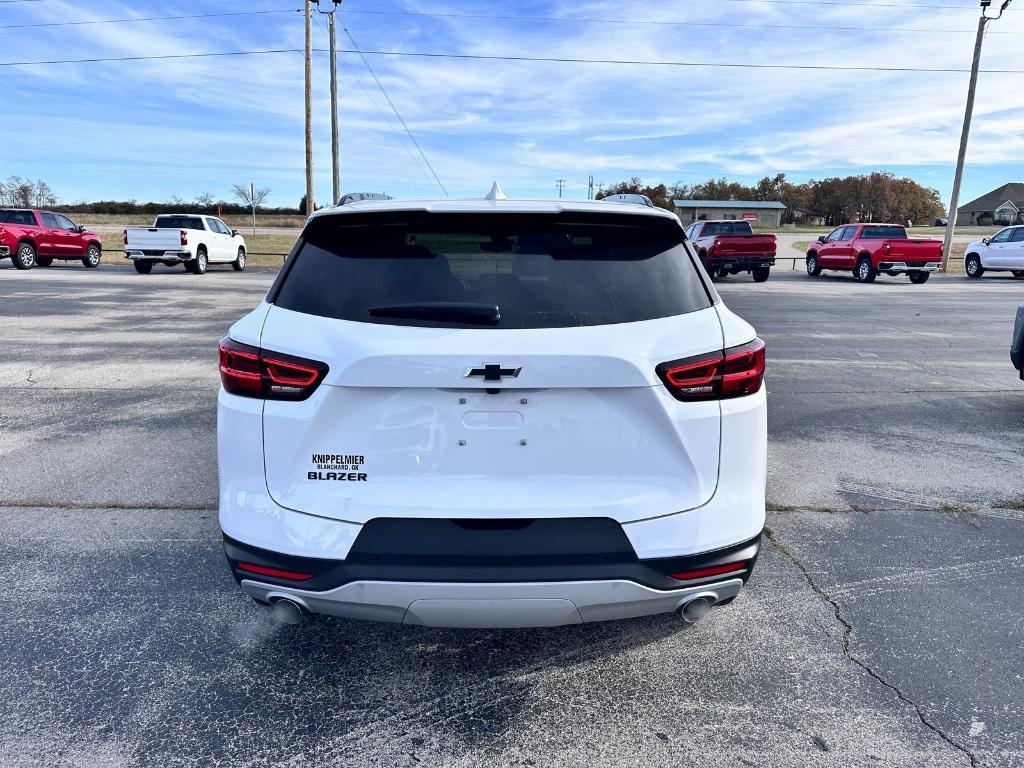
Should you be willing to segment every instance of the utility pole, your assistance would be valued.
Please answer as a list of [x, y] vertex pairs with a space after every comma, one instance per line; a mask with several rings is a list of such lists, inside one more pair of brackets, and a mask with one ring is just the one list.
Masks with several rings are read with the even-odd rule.
[[315, 209], [313, 185], [313, 144], [312, 121], [312, 41], [311, 18], [311, 0], [305, 0], [304, 5], [305, 39], [305, 56], [304, 71], [305, 93], [305, 160], [306, 182], [306, 216], [311, 215]]
[[594, 197], [594, 178], [592, 174], [588, 178], [588, 200], [592, 200]]
[[342, 0], [333, 0], [333, 10], [326, 12], [320, 11], [328, 16], [330, 69], [330, 88], [332, 143], [332, 205], [336, 205], [341, 196], [340, 187], [339, 138], [337, 95], [337, 57], [336, 34], [336, 11]]
[[956, 221], [958, 203], [973, 112], [974, 102], [984, 36], [988, 22], [1000, 19], [1012, 0], [1004, 0], [996, 17], [986, 16], [986, 9], [991, 6], [992, 0], [980, 0], [981, 14], [979, 19], [963, 125], [956, 168], [954, 178], [943, 247], [942, 270], [946, 271], [948, 264]]
[[564, 179], [557, 179], [555, 183], [558, 193], [558, 197], [562, 199], [562, 194], [563, 190], [566, 180]]

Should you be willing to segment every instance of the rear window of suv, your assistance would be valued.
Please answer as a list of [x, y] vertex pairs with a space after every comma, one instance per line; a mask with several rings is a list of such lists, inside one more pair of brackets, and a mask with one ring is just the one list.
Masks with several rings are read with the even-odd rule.
[[269, 297], [279, 307], [303, 313], [357, 322], [434, 327], [555, 328], [632, 322], [684, 314], [711, 306], [710, 296], [683, 242], [683, 232], [675, 221], [647, 216], [592, 214], [462, 214], [403, 212], [397, 213], [326, 215], [310, 220], [288, 268], [283, 271]]

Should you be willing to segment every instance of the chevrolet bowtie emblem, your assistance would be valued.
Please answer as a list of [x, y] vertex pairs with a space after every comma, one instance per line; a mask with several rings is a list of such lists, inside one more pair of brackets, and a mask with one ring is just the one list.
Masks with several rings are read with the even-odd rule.
[[463, 378], [474, 377], [482, 377], [484, 381], [500, 381], [505, 377], [516, 378], [519, 374], [522, 367], [504, 367], [498, 363], [488, 363], [478, 367], [471, 367], [466, 370]]

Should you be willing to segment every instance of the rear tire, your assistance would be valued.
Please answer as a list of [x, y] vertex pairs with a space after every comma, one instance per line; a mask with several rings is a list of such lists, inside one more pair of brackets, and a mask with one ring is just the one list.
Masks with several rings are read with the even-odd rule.
[[908, 274], [911, 284], [922, 284], [928, 281], [930, 274], [929, 272], [913, 271]]
[[965, 272], [968, 278], [979, 278], [983, 275], [985, 270], [981, 263], [980, 257], [976, 254], [969, 254], [965, 259]]
[[141, 260], [137, 259], [133, 261], [133, 265], [137, 273], [144, 274], [149, 274], [152, 270], [153, 266], [153, 262], [149, 260]]
[[820, 275], [822, 271], [818, 261], [817, 254], [812, 252], [807, 254], [806, 263], [806, 270], [809, 277], [816, 277]]
[[36, 261], [36, 265], [42, 267], [48, 267], [52, 265], [53, 259], [52, 257], [37, 257]]
[[208, 258], [207, 253], [204, 247], [200, 247], [197, 251], [194, 259], [189, 264], [190, 271], [194, 274], [201, 275], [207, 271], [208, 263]]
[[766, 282], [769, 278], [770, 272], [770, 267], [760, 267], [752, 269], [753, 280], [758, 283]]
[[87, 268], [95, 268], [99, 265], [102, 253], [99, 247], [92, 243], [88, 248], [86, 254], [82, 259], [82, 264]]
[[864, 283], [871, 283], [877, 278], [877, 271], [872, 264], [870, 258], [866, 256], [862, 256], [857, 263], [855, 271], [855, 277], [857, 281]]
[[18, 245], [16, 250], [12, 256], [12, 261], [17, 269], [26, 270], [30, 269], [36, 265], [36, 249], [31, 243], [23, 242]]
[[246, 261], [246, 256], [244, 247], [239, 247], [236, 259], [232, 264], [233, 270], [240, 272], [244, 270]]

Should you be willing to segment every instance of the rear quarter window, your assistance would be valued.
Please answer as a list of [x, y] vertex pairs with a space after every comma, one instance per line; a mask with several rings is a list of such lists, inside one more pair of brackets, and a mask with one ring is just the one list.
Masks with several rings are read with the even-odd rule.
[[[545, 328], [585, 326], [641, 321], [688, 313], [711, 306], [712, 299], [683, 240], [683, 233], [677, 222], [652, 216], [619, 214], [434, 214], [422, 212], [325, 215], [309, 221], [292, 262], [271, 291], [271, 301], [282, 308], [319, 316], [360, 322], [437, 327]], [[484, 327], [458, 314], [480, 307], [498, 308], [498, 317]], [[408, 309], [415, 317], [395, 317]]]

